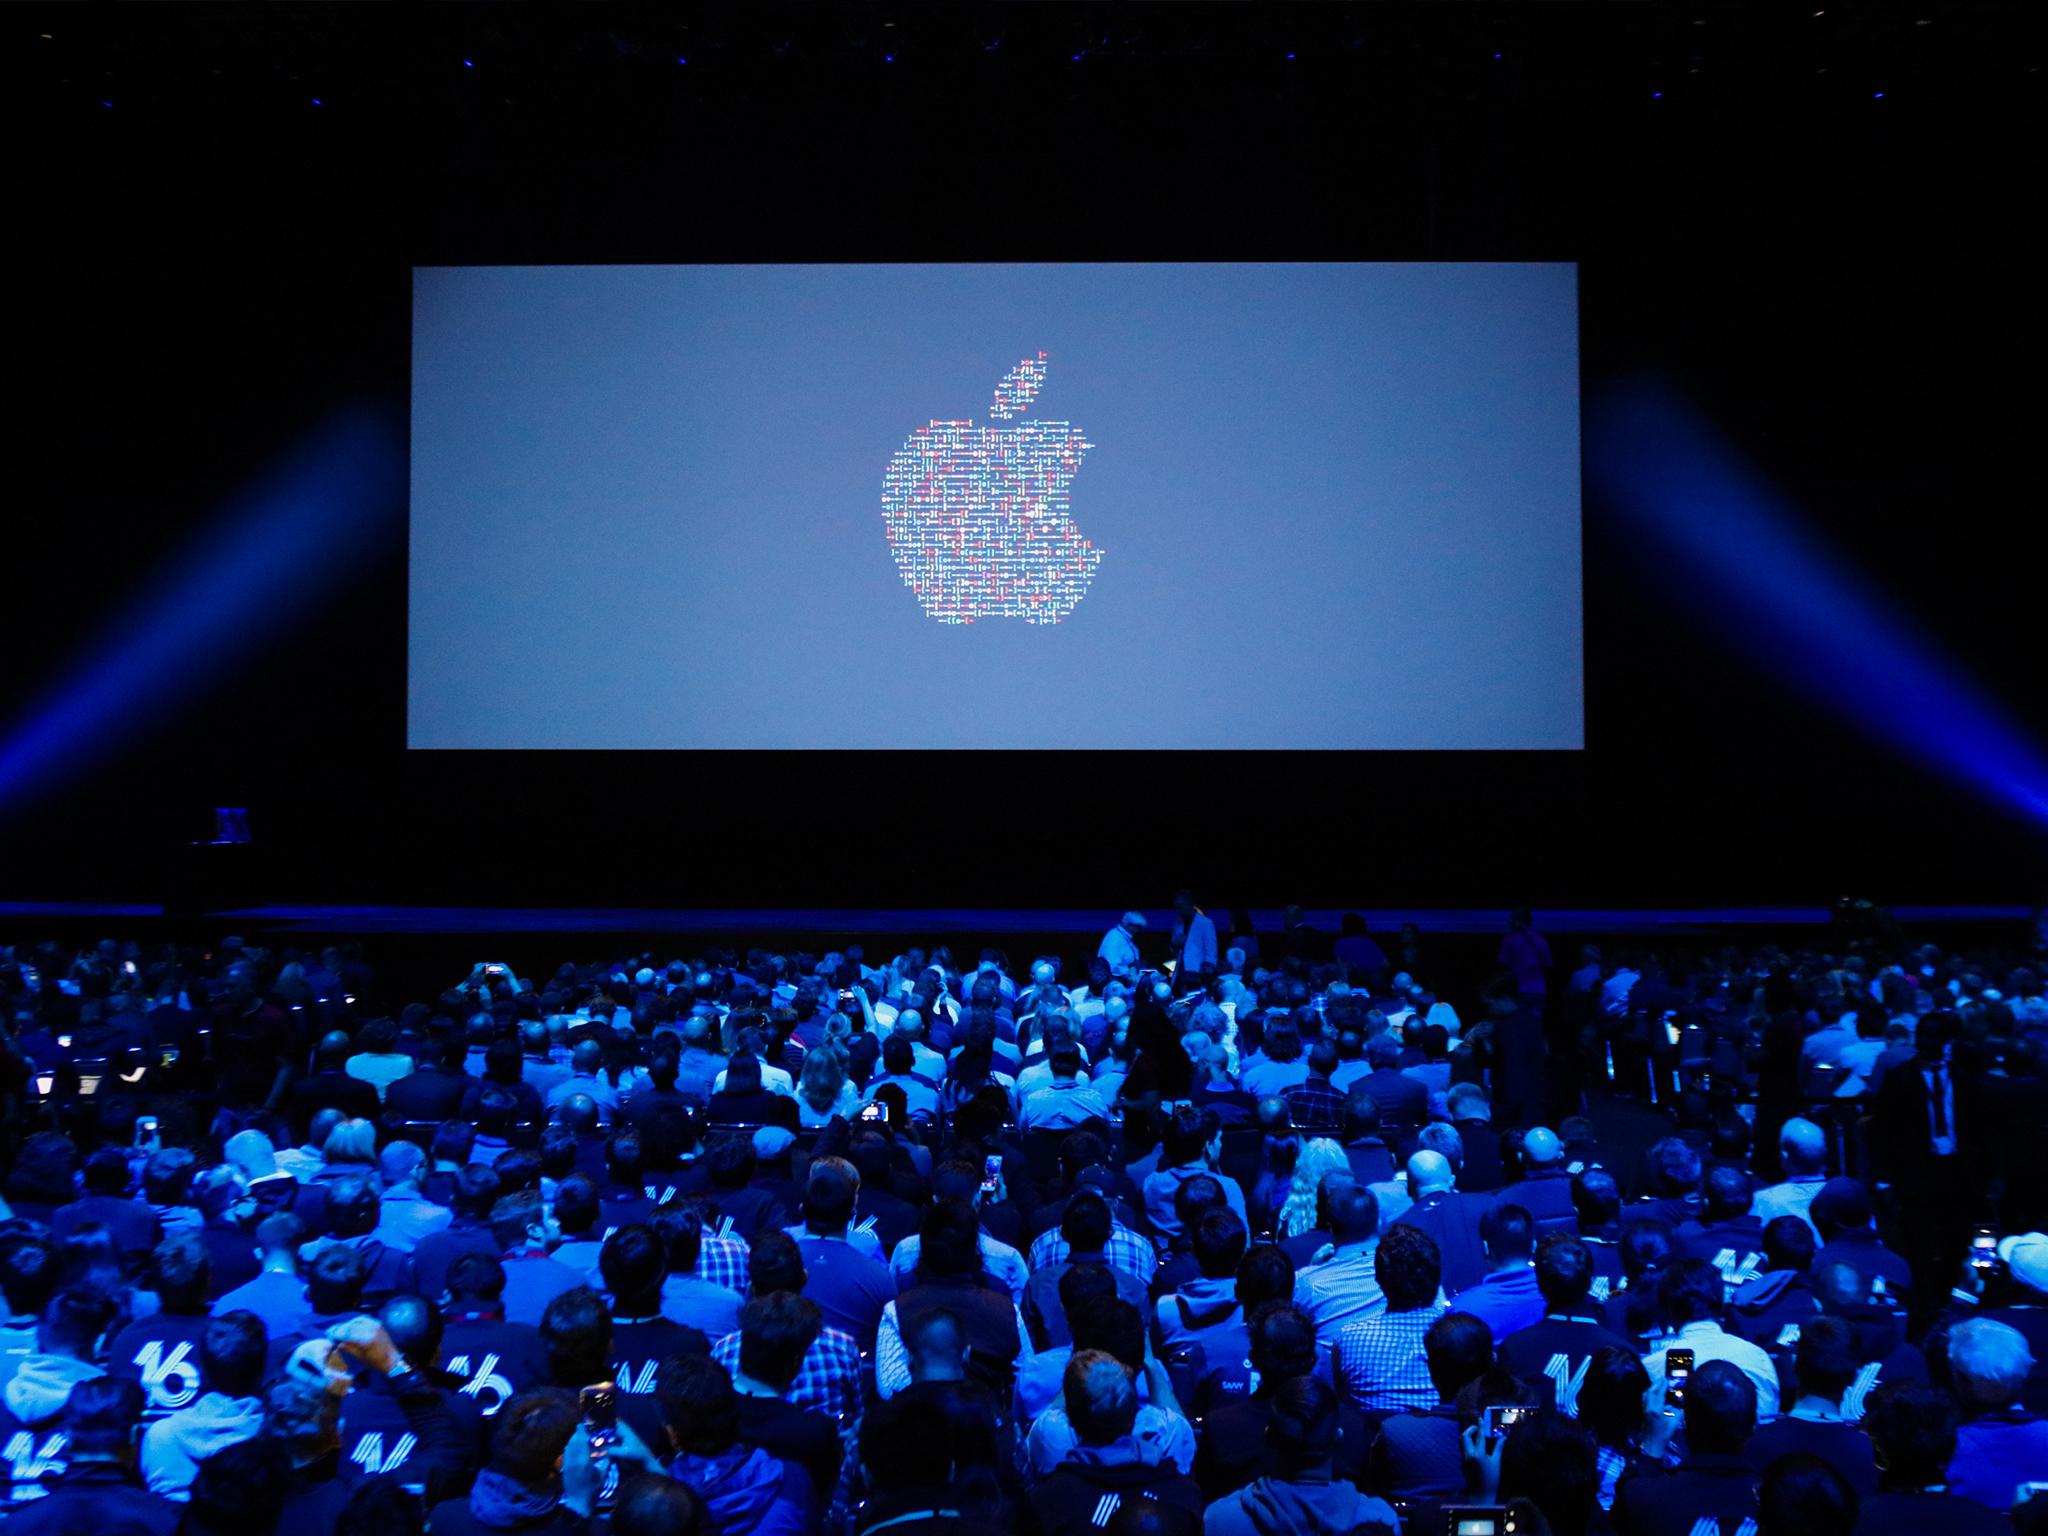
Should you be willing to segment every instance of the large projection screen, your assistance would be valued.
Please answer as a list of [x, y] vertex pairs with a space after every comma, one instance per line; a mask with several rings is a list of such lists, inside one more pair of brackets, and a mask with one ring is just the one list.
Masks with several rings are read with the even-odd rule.
[[408, 745], [436, 749], [1579, 749], [1583, 732], [1576, 268], [1570, 264], [970, 264], [417, 268], [414, 273]]

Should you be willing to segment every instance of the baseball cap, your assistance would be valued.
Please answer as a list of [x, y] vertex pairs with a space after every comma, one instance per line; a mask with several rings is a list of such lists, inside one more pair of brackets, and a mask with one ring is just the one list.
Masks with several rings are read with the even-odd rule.
[[2037, 1231], [2006, 1237], [1998, 1244], [1997, 1253], [2011, 1275], [2029, 1289], [2039, 1293], [2048, 1294], [2048, 1235]]
[[1142, 913], [1132, 910], [1125, 913], [1122, 919], [1122, 926], [1136, 928], [1144, 928], [1148, 926], [1146, 919]]

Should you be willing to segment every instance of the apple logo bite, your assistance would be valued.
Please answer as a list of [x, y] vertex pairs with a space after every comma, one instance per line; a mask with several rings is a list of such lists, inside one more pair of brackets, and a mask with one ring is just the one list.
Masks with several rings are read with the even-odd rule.
[[1103, 553], [1081, 534], [1069, 515], [1068, 486], [1090, 444], [1071, 423], [1035, 420], [998, 428], [992, 421], [1016, 419], [1030, 406], [1046, 377], [1047, 353], [1020, 362], [998, 382], [985, 427], [968, 420], [934, 421], [914, 432], [889, 462], [882, 487], [885, 531], [896, 565], [924, 611], [939, 623], [964, 624], [985, 618], [1019, 618], [1030, 624], [1056, 624], [1068, 616], [1087, 591]]

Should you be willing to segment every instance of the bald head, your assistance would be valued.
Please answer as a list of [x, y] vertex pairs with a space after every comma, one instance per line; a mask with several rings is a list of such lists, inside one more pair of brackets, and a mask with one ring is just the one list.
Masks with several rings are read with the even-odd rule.
[[578, 1075], [593, 1076], [603, 1065], [603, 1046], [595, 1040], [586, 1039], [575, 1046], [572, 1055], [572, 1068]]
[[1788, 1172], [1796, 1176], [1809, 1176], [1819, 1171], [1825, 1162], [1826, 1140], [1822, 1128], [1810, 1120], [1796, 1117], [1784, 1122], [1779, 1134], [1779, 1148]]
[[1454, 1175], [1450, 1162], [1440, 1153], [1424, 1150], [1412, 1154], [1406, 1166], [1412, 1194], [1418, 1198], [1424, 1195], [1452, 1190]]
[[353, 1052], [353, 1042], [347, 1033], [340, 1031], [330, 1031], [321, 1037], [316, 1048], [316, 1060], [319, 1067], [326, 1071], [339, 1071]]
[[1530, 1130], [1523, 1140], [1523, 1153], [1525, 1166], [1532, 1171], [1553, 1167], [1560, 1162], [1563, 1154], [1562, 1144], [1556, 1133], [1547, 1128], [1539, 1126]]
[[590, 1095], [583, 1093], [574, 1093], [565, 1098], [558, 1107], [557, 1113], [559, 1124], [580, 1135], [592, 1131], [598, 1124], [599, 1114], [596, 1102]]

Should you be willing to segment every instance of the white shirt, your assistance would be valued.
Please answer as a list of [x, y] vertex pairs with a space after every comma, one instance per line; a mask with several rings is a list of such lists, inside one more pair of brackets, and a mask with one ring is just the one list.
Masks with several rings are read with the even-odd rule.
[[[908, 1352], [901, 1335], [896, 1302], [892, 1300], [885, 1305], [878, 1331], [875, 1355], [877, 1389], [881, 1397], [889, 1398], [910, 1384], [911, 1376]], [[1016, 1361], [1017, 1371], [1021, 1372], [1034, 1354], [1031, 1337], [1020, 1310], [1012, 1304], [1021, 1348]], [[899, 1248], [914, 1241], [916, 1235], [912, 1234], [899, 1244]]]
[[1106, 933], [1098, 949], [1098, 956], [1108, 961], [1113, 974], [1127, 976], [1136, 974], [1140, 960], [1137, 943], [1130, 933], [1119, 924]]
[[[1020, 1305], [1030, 1276], [1029, 1266], [1021, 1252], [982, 1232], [978, 1241], [984, 1270], [1009, 1290], [1015, 1303]], [[900, 1239], [889, 1260], [900, 1289], [908, 1289], [915, 1281], [915, 1273], [921, 1249], [921, 1236], [914, 1232]]]
[[1796, 1215], [1813, 1230], [1817, 1241], [1820, 1235], [1810, 1219], [1809, 1210], [1812, 1201], [1826, 1182], [1825, 1175], [1817, 1175], [1810, 1178], [1790, 1180], [1758, 1190], [1753, 1197], [1751, 1212], [1766, 1224], [1779, 1216]]
[[1643, 1359], [1651, 1378], [1651, 1388], [1644, 1398], [1651, 1412], [1661, 1411], [1664, 1405], [1665, 1349], [1686, 1348], [1694, 1352], [1693, 1372], [1711, 1361], [1724, 1361], [1739, 1368], [1751, 1381], [1757, 1393], [1757, 1423], [1762, 1424], [1779, 1416], [1779, 1386], [1776, 1371], [1769, 1355], [1759, 1347], [1724, 1331], [1717, 1323], [1708, 1320], [1689, 1323], [1675, 1333], [1668, 1335]]

